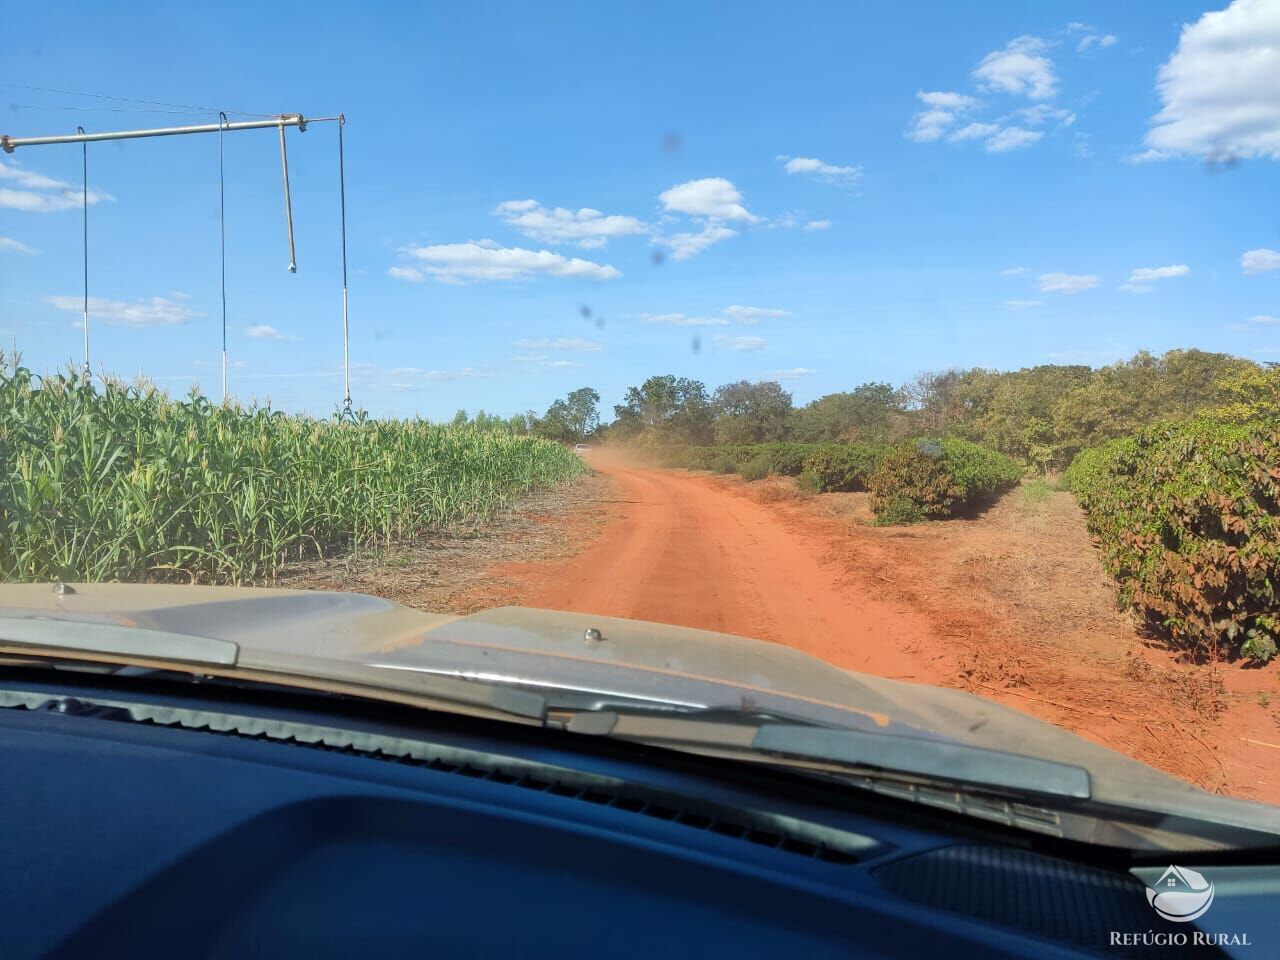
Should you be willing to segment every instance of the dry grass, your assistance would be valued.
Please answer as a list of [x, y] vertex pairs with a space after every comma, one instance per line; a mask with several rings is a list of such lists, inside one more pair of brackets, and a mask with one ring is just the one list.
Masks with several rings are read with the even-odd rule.
[[493, 571], [502, 565], [563, 560], [588, 547], [611, 517], [609, 504], [614, 498], [613, 483], [603, 474], [593, 473], [528, 496], [482, 525], [460, 524], [431, 534], [417, 541], [382, 550], [346, 555], [336, 559], [294, 564], [283, 570], [273, 585], [293, 588], [349, 591], [381, 596], [412, 607], [440, 613], [470, 614], [503, 601]]
[[794, 478], [775, 475], [771, 475], [763, 479], [746, 485], [745, 489], [748, 497], [756, 502], [764, 504], [798, 501], [813, 496], [799, 489]]

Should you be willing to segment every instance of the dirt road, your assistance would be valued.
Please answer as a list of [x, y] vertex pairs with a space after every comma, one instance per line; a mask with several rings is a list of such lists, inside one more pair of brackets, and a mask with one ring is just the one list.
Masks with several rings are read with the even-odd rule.
[[745, 485], [739, 479], [648, 468], [597, 454], [592, 464], [612, 481], [616, 494], [607, 523], [593, 529], [591, 546], [559, 561], [505, 564], [491, 570], [478, 607], [502, 602], [658, 621], [782, 642], [842, 667], [893, 678], [962, 688], [1028, 712], [1207, 788], [1275, 803], [1280, 802], [1280, 741], [1270, 697], [1280, 691], [1276, 673], [1180, 663], [1164, 646], [1143, 640], [1133, 621], [1115, 608], [1114, 587], [1102, 572], [1076, 504], [1065, 492], [1034, 503], [1014, 492], [979, 520], [890, 529], [867, 526], [863, 494], [799, 499], [789, 480]]
[[1013, 490], [978, 518], [899, 528], [871, 527], [865, 493], [801, 497], [792, 481], [780, 477], [746, 485], [739, 478], [645, 468], [598, 452], [592, 455], [597, 474], [534, 497], [479, 528], [439, 532], [400, 551], [313, 563], [285, 585], [372, 593], [432, 611], [463, 614], [510, 604], [652, 620], [782, 642], [842, 667], [899, 679], [954, 687], [1001, 701], [1211, 790], [1280, 804], [1280, 669], [1248, 670], [1237, 664], [1190, 664], [1139, 632], [1137, 623], [1116, 608], [1114, 584], [1105, 576], [1076, 501], [1065, 492]]
[[783, 642], [844, 667], [901, 679], [936, 680], [944, 671], [913, 654], [933, 629], [921, 612], [901, 603], [875, 599], [843, 582], [822, 559], [822, 550], [812, 534], [765, 505], [743, 497], [729, 496], [705, 477], [681, 472], [646, 469], [598, 458], [592, 464], [615, 479], [620, 496], [617, 518], [591, 548], [567, 565], [512, 565], [502, 572], [524, 582], [521, 600], [526, 605], [656, 621]]

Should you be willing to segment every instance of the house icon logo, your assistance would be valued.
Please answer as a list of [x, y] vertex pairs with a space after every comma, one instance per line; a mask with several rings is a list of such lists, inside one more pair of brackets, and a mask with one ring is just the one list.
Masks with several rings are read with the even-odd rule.
[[1203, 875], [1193, 870], [1171, 865], [1154, 885], [1146, 887], [1147, 899], [1152, 908], [1164, 919], [1176, 922], [1193, 921], [1206, 913], [1212, 904], [1214, 896], [1214, 887]]

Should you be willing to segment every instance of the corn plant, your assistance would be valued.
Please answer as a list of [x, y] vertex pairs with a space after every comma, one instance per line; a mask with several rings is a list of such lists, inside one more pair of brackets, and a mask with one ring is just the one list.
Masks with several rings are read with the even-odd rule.
[[30, 580], [258, 582], [274, 575], [284, 560], [410, 539], [441, 525], [481, 520], [520, 495], [566, 479], [584, 470], [578, 457], [558, 443], [500, 432], [433, 424], [418, 420], [316, 419], [255, 407], [217, 405], [195, 392], [177, 402], [148, 384], [84, 383], [72, 372], [42, 378], [0, 356], [0, 580]]

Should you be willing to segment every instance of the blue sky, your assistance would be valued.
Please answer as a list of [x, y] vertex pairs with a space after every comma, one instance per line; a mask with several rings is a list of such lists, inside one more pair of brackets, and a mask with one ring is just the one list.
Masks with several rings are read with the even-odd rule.
[[[538, 410], [577, 386], [595, 386], [609, 405], [648, 374], [671, 373], [719, 382], [780, 377], [799, 403], [870, 380], [902, 381], [925, 369], [978, 365], [1005, 369], [1046, 362], [1104, 363], [1137, 350], [1193, 346], [1280, 361], [1280, 0], [1239, 0], [1231, 6], [1162, 1], [1142, 4], [713, 4], [217, 5], [27, 5], [9, 12], [0, 90], [0, 132], [16, 136], [214, 121], [209, 110], [345, 115], [354, 398], [374, 414], [448, 417], [455, 409]], [[218, 138], [206, 136], [90, 145], [90, 322], [94, 368], [150, 377], [177, 393], [194, 381], [219, 396]], [[299, 272], [289, 275], [276, 133], [270, 130], [226, 135], [228, 313], [232, 392], [325, 415], [341, 397], [341, 295], [335, 126], [321, 124], [288, 135]], [[40, 370], [80, 360], [80, 147], [44, 145], [0, 158], [0, 337]], [[56, 89], [163, 102], [172, 109], [51, 92]]]

